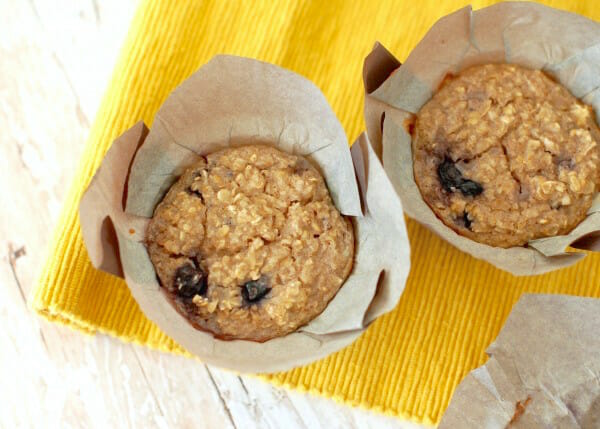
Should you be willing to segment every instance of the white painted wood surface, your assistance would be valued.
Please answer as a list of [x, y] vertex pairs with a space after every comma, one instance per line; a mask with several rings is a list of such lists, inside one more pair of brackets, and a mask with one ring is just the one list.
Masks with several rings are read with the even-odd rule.
[[135, 0], [46, 0], [0, 0], [0, 282], [0, 427], [119, 428], [123, 427], [164, 428], [414, 428], [419, 427], [398, 420], [339, 405], [330, 400], [278, 389], [253, 378], [237, 376], [190, 359], [153, 351], [100, 335], [88, 337], [64, 327], [49, 324], [32, 314], [25, 303], [41, 263], [69, 181], [72, 177], [86, 137], [136, 6]]

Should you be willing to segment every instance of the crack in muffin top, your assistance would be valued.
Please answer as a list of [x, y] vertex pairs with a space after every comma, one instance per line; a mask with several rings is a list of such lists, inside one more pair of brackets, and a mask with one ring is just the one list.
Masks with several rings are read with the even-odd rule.
[[303, 157], [285, 153], [266, 145], [249, 145], [225, 149], [211, 154], [186, 170], [157, 207], [146, 233], [147, 248], [161, 284], [174, 305], [196, 328], [211, 332], [218, 338], [263, 341], [295, 331], [321, 313], [339, 289], [351, 271], [354, 254], [354, 233], [351, 221], [339, 213], [335, 208], [321, 174]]
[[445, 224], [460, 234], [479, 242], [493, 246], [508, 247], [525, 245], [531, 239], [566, 234], [584, 219], [598, 190], [598, 144], [600, 133], [591, 108], [577, 99], [564, 87], [539, 70], [532, 70], [510, 64], [488, 64], [470, 68], [444, 81], [442, 86], [417, 114], [412, 138], [414, 177], [424, 200]]

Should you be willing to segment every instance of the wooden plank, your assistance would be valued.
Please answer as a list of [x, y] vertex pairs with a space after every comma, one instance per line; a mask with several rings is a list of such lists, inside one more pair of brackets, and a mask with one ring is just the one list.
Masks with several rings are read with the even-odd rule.
[[197, 360], [155, 352], [143, 347], [133, 346], [139, 365], [143, 370], [154, 397], [170, 427], [187, 428], [205, 427], [210, 428], [233, 428], [234, 426], [227, 403], [222, 401], [219, 391], [215, 389], [210, 374], [205, 365]]
[[283, 421], [292, 428], [305, 428], [303, 421], [287, 397], [286, 393], [282, 391], [275, 393], [272, 387], [261, 390], [247, 388], [248, 379], [229, 372], [210, 367], [207, 367], [221, 396], [222, 396], [230, 411], [236, 427], [269, 428], [278, 429]]

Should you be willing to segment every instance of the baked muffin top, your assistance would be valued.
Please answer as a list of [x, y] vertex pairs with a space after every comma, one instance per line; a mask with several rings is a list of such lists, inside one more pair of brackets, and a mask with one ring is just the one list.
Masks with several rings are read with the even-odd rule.
[[414, 126], [412, 143], [415, 180], [425, 201], [445, 224], [460, 234], [479, 242], [498, 247], [520, 246], [533, 239], [565, 234], [584, 219], [598, 188], [599, 171], [598, 160], [598, 145], [600, 134], [592, 109], [577, 99], [565, 88], [540, 71], [509, 64], [489, 64], [470, 68], [446, 80], [437, 93], [418, 112]]
[[263, 341], [295, 331], [321, 313], [344, 282], [352, 268], [354, 252], [354, 233], [351, 221], [337, 212], [322, 176], [306, 159], [264, 145], [250, 145], [225, 149], [211, 154], [186, 170], [157, 207], [147, 230], [147, 247], [162, 286], [176, 308], [197, 328], [211, 332], [218, 338]]

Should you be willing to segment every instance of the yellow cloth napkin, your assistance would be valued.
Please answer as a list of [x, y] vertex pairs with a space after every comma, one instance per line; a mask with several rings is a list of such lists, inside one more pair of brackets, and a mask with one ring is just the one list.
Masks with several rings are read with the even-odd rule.
[[[69, 191], [50, 251], [33, 298], [33, 307], [44, 317], [90, 333], [101, 332], [161, 350], [186, 353], [143, 316], [123, 281], [92, 269], [82, 241], [77, 214], [80, 197], [112, 141], [140, 118], [150, 125], [158, 108], [175, 86], [219, 52], [252, 57], [278, 64], [309, 78], [321, 88], [353, 141], [364, 127], [361, 77], [362, 61], [377, 39], [403, 60], [436, 19], [469, 3], [461, 0], [385, 1], [265, 1], [146, 1], [140, 5], [93, 126], [76, 179]], [[319, 362], [292, 371], [265, 376], [272, 383], [314, 392], [356, 405], [426, 423], [438, 422], [455, 387], [467, 372], [486, 361], [484, 350], [497, 334], [514, 303], [523, 292], [561, 293], [600, 297], [599, 254], [591, 255], [574, 267], [546, 275], [528, 278], [516, 278], [457, 251], [414, 221], [407, 222], [412, 246], [412, 273], [397, 309], [376, 321], [360, 339], [351, 346]], [[600, 10], [593, 1], [571, 2], [566, 0], [546, 2], [599, 20]], [[494, 3], [490, 1], [474, 1], [475, 9]]]

